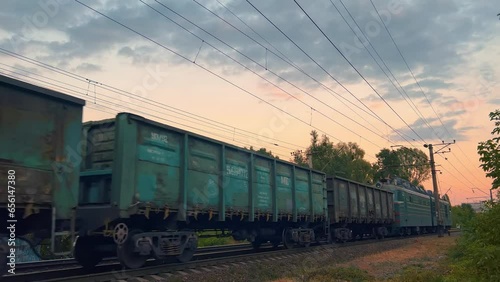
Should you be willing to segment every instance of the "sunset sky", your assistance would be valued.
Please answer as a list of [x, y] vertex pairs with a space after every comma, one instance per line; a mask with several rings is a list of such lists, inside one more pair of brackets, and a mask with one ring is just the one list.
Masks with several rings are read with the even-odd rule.
[[[478, 142], [489, 139], [494, 125], [487, 115], [500, 107], [499, 85], [500, 67], [500, 8], [495, 1], [429, 1], [392, 0], [352, 1], [342, 0], [294, 1], [162, 0], [124, 1], [56, 0], [22, 1], [2, 1], [0, 12], [0, 73], [88, 100], [83, 116], [85, 121], [109, 118], [120, 112], [128, 112], [240, 146], [264, 147], [288, 161], [293, 150], [304, 150], [310, 143], [310, 131], [314, 129], [334, 142], [356, 142], [366, 151], [365, 159], [371, 163], [382, 148], [398, 145], [429, 151], [422, 145], [456, 141], [450, 153], [436, 155], [440, 193], [448, 192], [453, 204], [489, 199], [491, 181], [479, 167]], [[432, 190], [431, 180], [424, 182], [425, 189]]]

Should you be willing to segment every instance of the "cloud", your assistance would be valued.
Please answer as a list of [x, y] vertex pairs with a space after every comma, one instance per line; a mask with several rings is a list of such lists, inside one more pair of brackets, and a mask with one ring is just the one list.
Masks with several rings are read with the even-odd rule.
[[77, 66], [74, 71], [78, 73], [82, 72], [85, 73], [89, 73], [93, 72], [102, 71], [103, 70], [102, 66], [94, 64], [88, 63], [84, 63]]
[[[286, 37], [245, 1], [224, 1], [225, 5], [241, 19], [243, 23], [222, 6], [212, 1], [198, 1], [203, 5], [245, 33], [241, 33], [193, 1], [160, 0], [166, 7], [152, 1], [146, 1], [154, 10], [139, 2], [105, 1], [83, 1], [89, 5], [186, 58], [186, 60], [84, 7], [73, 1], [41, 0], [35, 4], [22, 1], [2, 1], [0, 13], [0, 47], [31, 56], [46, 63], [83, 72], [103, 71], [102, 58], [114, 57], [138, 67], [159, 61], [175, 65], [198, 63], [225, 76], [235, 76], [248, 71], [226, 56], [231, 57], [273, 81], [280, 82], [266, 68], [308, 91], [326, 91], [308, 76], [333, 87], [337, 87], [331, 75], [347, 86], [364, 82], [332, 45], [293, 2], [251, 1], [255, 6], [286, 34]], [[389, 103], [402, 102], [407, 94], [419, 108], [429, 108], [429, 100], [444, 117], [452, 118], [461, 114], [461, 110], [450, 110], [450, 106], [461, 100], [454, 97], [465, 87], [455, 78], [468, 75], [471, 65], [470, 58], [487, 47], [498, 29], [489, 19], [496, 6], [492, 1], [402, 1], [374, 1], [406, 61], [402, 60], [373, 8], [364, 2], [344, 1], [347, 11], [338, 0], [333, 0], [338, 10], [328, 1], [301, 2], [302, 6], [329, 38]], [[487, 86], [498, 81], [494, 65], [484, 63], [477, 66], [479, 75]], [[380, 97], [371, 91], [352, 91], [365, 101], [380, 102]], [[376, 50], [363, 39], [362, 44], [344, 21], [343, 16], [361, 37], [360, 33], [349, 12]], [[407, 62], [425, 92], [425, 98], [406, 66]], [[389, 77], [388, 79], [364, 48], [363, 42]], [[491, 91], [491, 87], [482, 87], [477, 92]], [[489, 103], [498, 103], [498, 99], [490, 98]], [[273, 97], [279, 92], [267, 91]], [[187, 20], [206, 30], [202, 31]], [[210, 45], [226, 53], [222, 54]]]
[[[453, 119], [443, 120], [444, 128], [439, 124], [435, 122], [437, 118], [435, 119], [428, 119], [429, 127], [423, 120], [419, 119], [413, 123], [409, 126], [420, 136], [419, 138], [412, 130], [407, 127], [404, 127], [396, 129], [400, 134], [394, 132], [390, 135], [390, 139], [396, 142], [401, 141], [405, 141], [405, 139], [411, 141], [419, 141], [421, 137], [423, 139], [427, 142], [433, 140], [441, 140], [445, 138], [449, 138], [448, 132], [452, 136], [454, 140], [459, 141], [465, 141], [469, 139], [469, 136], [467, 135], [467, 131], [472, 130], [478, 127], [467, 126], [463, 127], [456, 127], [458, 123], [459, 119], [457, 118]], [[400, 135], [404, 136], [406, 138], [402, 138]]]

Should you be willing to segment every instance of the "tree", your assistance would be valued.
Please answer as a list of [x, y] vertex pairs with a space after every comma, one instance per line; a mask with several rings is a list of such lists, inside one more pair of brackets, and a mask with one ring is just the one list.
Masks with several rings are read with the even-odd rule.
[[364, 183], [373, 181], [373, 173], [371, 165], [368, 161], [364, 160], [365, 151], [360, 148], [358, 144], [351, 142], [346, 143], [342, 142], [335, 144], [324, 134], [320, 139], [317, 132], [313, 130], [310, 134], [311, 136], [311, 145], [307, 148], [305, 152], [295, 151], [293, 160], [296, 164], [307, 166], [308, 162], [308, 155], [312, 155], [313, 164], [313, 168], [324, 172], [329, 175], [335, 175], [347, 178]]
[[451, 209], [453, 225], [454, 227], [460, 226], [461, 228], [466, 227], [467, 227], [470, 222], [475, 218], [475, 213], [471, 205], [463, 203], [459, 206], [453, 206]]
[[[486, 211], [475, 215], [474, 220], [470, 220], [467, 225], [468, 229], [458, 241], [454, 251], [452, 267], [452, 281], [500, 281], [500, 269], [498, 262], [500, 255], [500, 220], [500, 203], [491, 202], [486, 202]], [[500, 110], [489, 113], [490, 121], [494, 121], [495, 127], [491, 133], [494, 137], [484, 142], [479, 142], [477, 147], [481, 163], [480, 167], [487, 173], [486, 176], [493, 178], [492, 189], [498, 189], [500, 183]]]
[[397, 176], [410, 181], [413, 185], [418, 186], [430, 177], [430, 166], [428, 157], [423, 151], [415, 148], [400, 147], [396, 150], [390, 150], [386, 148], [382, 149], [376, 156], [378, 161], [374, 166], [376, 180], [384, 177]]
[[493, 179], [492, 189], [497, 189], [500, 185], [500, 110], [496, 110], [496, 111], [489, 113], [490, 121], [494, 121], [495, 127], [491, 133], [494, 137], [488, 140], [483, 142], [479, 142], [477, 149], [480, 156], [480, 161], [483, 163], [479, 166], [486, 172], [486, 176]]
[[261, 148], [257, 150], [254, 149], [253, 146], [250, 146], [250, 148], [246, 148], [245, 146], [245, 149], [249, 150], [261, 155], [268, 156], [274, 158], [279, 159], [279, 157], [274, 155], [270, 149], [268, 152], [266, 148]]

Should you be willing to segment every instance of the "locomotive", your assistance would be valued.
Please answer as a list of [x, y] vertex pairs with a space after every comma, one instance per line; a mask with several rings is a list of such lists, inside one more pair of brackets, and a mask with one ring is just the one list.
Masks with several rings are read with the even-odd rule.
[[[433, 196], [398, 179], [370, 185], [335, 176], [327, 176], [323, 172], [280, 160], [160, 123], [129, 113], [119, 113], [115, 118], [82, 123], [83, 100], [6, 77], [0, 77], [0, 145], [0, 180], [5, 184], [10, 171], [15, 171], [16, 183], [16, 237], [32, 234], [39, 240], [49, 237], [52, 243], [51, 251], [57, 253], [56, 243], [61, 236], [70, 237], [73, 243], [73, 256], [84, 268], [92, 268], [106, 257], [117, 256], [122, 264], [129, 268], [139, 268], [151, 257], [158, 259], [173, 257], [182, 262], [190, 261], [197, 248], [196, 230], [229, 230], [235, 240], [248, 240], [256, 250], [264, 243], [270, 242], [276, 247], [282, 243], [285, 248], [305, 247], [318, 242], [345, 241], [370, 235], [379, 238], [391, 235], [405, 235], [434, 231], [437, 225], [433, 205]], [[2, 218], [6, 218], [9, 211], [8, 191], [0, 190], [0, 203]], [[7, 259], [9, 234], [1, 233], [0, 238], [1, 259]], [[443, 197], [441, 207], [448, 229], [451, 224], [449, 199]], [[0, 265], [5, 266], [8, 261], [0, 261]]]

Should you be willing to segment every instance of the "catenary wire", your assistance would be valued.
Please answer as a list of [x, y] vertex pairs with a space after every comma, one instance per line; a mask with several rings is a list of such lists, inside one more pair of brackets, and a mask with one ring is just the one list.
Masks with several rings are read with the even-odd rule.
[[[260, 14], [284, 36], [291, 42], [303, 53], [321, 69], [347, 92], [366, 108], [374, 115], [378, 118], [378, 120], [385, 124], [385, 125], [389, 127], [400, 136], [404, 140], [413, 146], [412, 142], [402, 135], [406, 135], [401, 133], [386, 122], [371, 109], [356, 96], [330, 73], [313, 58], [306, 52], [293, 40], [285, 33], [256, 7], [248, 0], [245, 0]], [[414, 139], [407, 135], [407, 137], [414, 140]]]
[[[382, 19], [378, 10], [372, 0], [370, 1], [378, 16], [390, 38], [397, 50], [405, 65], [409, 71], [412, 77], [415, 81], [423, 95], [441, 124], [441, 125], [445, 130], [450, 138], [453, 138], [451, 134], [447, 128], [444, 124], [432, 105], [432, 104], [423, 90], [420, 84], [416, 78], [414, 74], [402, 53], [399, 47], [395, 41], [392, 35], [384, 21]], [[456, 158], [463, 167], [479, 182], [483, 185], [485, 184], [482, 181], [478, 179], [476, 175], [470, 171], [468, 167], [459, 159], [461, 158]], [[464, 156], [468, 159], [471, 164], [472, 162], [464, 151], [458, 143], [457, 146]], [[442, 138], [438, 134], [434, 131], [437, 137]]]
[[[310, 93], [304, 90], [286, 79], [257, 62], [220, 39], [194, 23], [171, 9], [165, 5], [156, 1], [161, 5], [195, 26], [230, 48], [261, 67], [287, 83], [301, 91], [305, 94], [341, 115], [385, 140], [385, 137], [375, 132], [369, 128], [353, 119], [310, 94]], [[205, 43], [241, 66], [282, 91], [290, 96], [302, 104], [309, 108], [315, 108], [299, 99], [294, 95], [284, 89], [256, 72], [235, 59], [197, 35], [190, 31], [186, 28], [173, 20], [153, 7], [141, 0], [138, 0], [181, 28]], [[380, 146], [374, 143], [369, 139], [354, 131], [346, 126], [320, 111], [315, 109], [319, 114], [361, 138], [374, 145], [380, 147]], [[390, 139], [386, 139], [389, 142], [394, 144]]]
[[357, 69], [343, 53], [333, 42], [330, 38], [319, 26], [312, 18], [302, 7], [296, 0], [293, 0], [296, 4], [316, 27], [332, 45], [348, 63], [356, 72], [367, 84], [384, 102], [398, 117], [401, 121], [403, 121], [408, 128], [425, 144], [427, 142], [400, 116], [393, 108], [378, 92], [364, 76]]
[[[273, 48], [277, 50], [282, 56], [277, 54], [250, 36], [237, 27], [218, 15], [214, 12], [202, 4], [195, 0], [193, 0], [194, 2], [213, 15], [254, 42], [280, 59], [291, 66], [323, 87], [330, 94], [354, 113], [361, 118], [368, 124], [377, 130], [381, 131], [371, 123], [367, 120], [359, 113], [355, 111], [349, 106], [341, 100], [338, 98], [340, 98], [359, 109], [370, 116], [371, 116], [379, 120], [381, 119], [372, 112], [370, 112], [356, 104], [352, 102], [335, 91], [330, 87], [313, 77], [291, 61], [288, 57], [281, 52], [273, 45], [269, 43]], [[248, 27], [255, 32], [255, 30], [253, 29], [240, 18], [235, 15], [227, 6], [223, 6], [234, 15]], [[256, 33], [262, 38], [263, 38], [260, 34]], [[370, 109], [365, 105], [366, 108]], [[267, 42], [269, 41], [263, 39]], [[335, 94], [336, 96], [332, 95]]]

